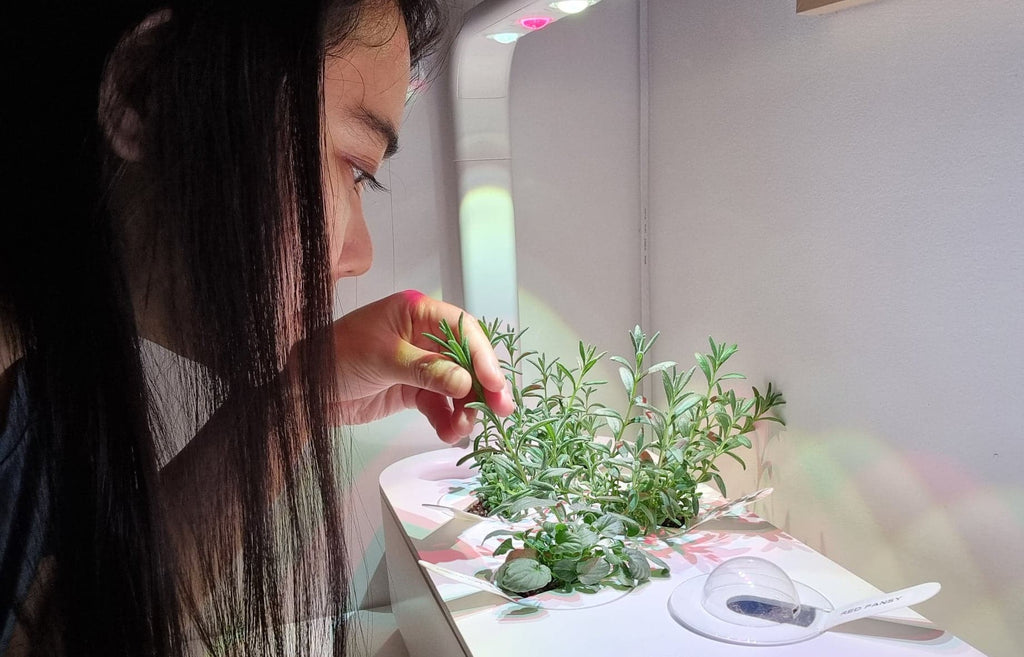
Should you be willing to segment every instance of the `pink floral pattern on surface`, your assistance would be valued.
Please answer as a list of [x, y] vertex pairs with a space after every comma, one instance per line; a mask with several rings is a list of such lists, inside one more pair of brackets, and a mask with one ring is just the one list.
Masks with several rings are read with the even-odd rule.
[[728, 534], [717, 532], [694, 532], [693, 534], [670, 540], [657, 549], [648, 550], [654, 555], [668, 560], [670, 566], [680, 558], [704, 572], [709, 571], [716, 565], [728, 559], [745, 554], [750, 550], [732, 545], [732, 537]]
[[[703, 572], [708, 572], [723, 561], [740, 556], [768, 553], [779, 550], [813, 552], [813, 550], [752, 512], [743, 512], [736, 515], [729, 515], [682, 535], [670, 529], [661, 530], [640, 539], [641, 546], [653, 555], [667, 561], [670, 566], [694, 567]], [[440, 545], [419, 544], [418, 549], [420, 558], [439, 564], [456, 561], [471, 561], [475, 559], [491, 559], [493, 550], [500, 540], [494, 540], [494, 545], [484, 545], [480, 533], [480, 526], [458, 537], [454, 544]], [[439, 504], [459, 509], [468, 507], [475, 501], [472, 492], [477, 483], [475, 478], [446, 478], [437, 480]], [[703, 501], [702, 507], [713, 506], [721, 500], [710, 494]], [[427, 519], [426, 526], [432, 524]]]
[[813, 550], [787, 533], [751, 512], [742, 515], [731, 518], [732, 527], [728, 530], [737, 542], [746, 542], [751, 544], [747, 552], [769, 552], [777, 550], [791, 550], [813, 552]]
[[811, 548], [801, 543], [785, 532], [752, 513], [735, 516], [731, 516], [686, 533], [680, 534], [671, 530], [662, 530], [642, 538], [642, 546], [653, 555], [667, 561], [670, 566], [682, 560], [704, 572], [708, 572], [722, 562], [735, 557], [784, 550], [814, 552]]

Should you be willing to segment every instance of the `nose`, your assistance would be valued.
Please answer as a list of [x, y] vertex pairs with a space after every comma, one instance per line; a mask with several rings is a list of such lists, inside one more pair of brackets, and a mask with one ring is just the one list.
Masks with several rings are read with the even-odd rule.
[[371, 267], [373, 258], [373, 251], [372, 242], [363, 212], [361, 199], [352, 205], [352, 212], [346, 227], [343, 245], [339, 261], [337, 265], [338, 277], [352, 277], [361, 275], [367, 272]]

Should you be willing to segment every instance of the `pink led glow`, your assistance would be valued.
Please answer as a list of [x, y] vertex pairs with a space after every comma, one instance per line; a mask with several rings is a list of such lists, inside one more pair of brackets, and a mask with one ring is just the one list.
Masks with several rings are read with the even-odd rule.
[[519, 20], [519, 24], [523, 27], [530, 30], [538, 30], [545, 27], [552, 22], [552, 19], [548, 17], [526, 17]]

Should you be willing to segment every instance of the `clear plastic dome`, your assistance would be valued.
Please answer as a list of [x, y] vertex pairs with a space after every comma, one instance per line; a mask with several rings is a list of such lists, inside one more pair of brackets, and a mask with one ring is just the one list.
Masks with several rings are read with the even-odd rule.
[[731, 624], [755, 627], [791, 622], [798, 617], [800, 610], [800, 599], [794, 583], [782, 569], [767, 560], [755, 557], [739, 557], [724, 562], [715, 568], [708, 576], [703, 588], [702, 605], [707, 612], [719, 619]]
[[757, 557], [738, 557], [722, 563], [708, 574], [695, 576], [681, 583], [671, 595], [668, 602], [669, 612], [676, 621], [694, 632], [714, 639], [742, 645], [782, 645], [805, 640], [820, 634], [833, 607], [826, 598], [809, 586], [793, 580], [780, 568], [771, 562]]

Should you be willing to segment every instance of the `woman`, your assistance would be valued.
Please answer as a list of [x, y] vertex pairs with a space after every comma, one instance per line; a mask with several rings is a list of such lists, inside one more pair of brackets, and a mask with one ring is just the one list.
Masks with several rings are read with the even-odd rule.
[[[372, 255], [360, 201], [382, 161], [394, 151], [411, 68], [428, 53], [442, 28], [436, 0], [342, 0], [275, 4], [195, 1], [162, 3], [120, 2], [99, 13], [78, 5], [33, 5], [34, 17], [5, 17], [8, 103], [4, 104], [6, 211], [0, 235], [0, 539], [0, 654], [177, 655], [200, 645], [219, 654], [305, 654], [315, 638], [298, 619], [335, 617], [334, 655], [345, 652], [345, 580], [341, 510], [329, 427], [376, 419], [405, 408], [419, 408], [447, 443], [469, 434], [471, 376], [434, 352], [420, 334], [458, 319], [460, 310], [412, 292], [397, 294], [331, 322], [331, 283], [366, 271]], [[196, 363], [182, 375], [172, 415], [188, 419], [199, 431], [176, 455], [139, 355], [148, 340]], [[465, 322], [478, 376], [494, 409], [508, 413], [512, 405], [494, 354], [473, 321]]]

